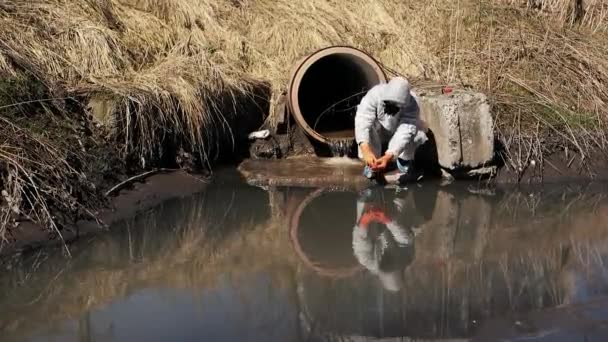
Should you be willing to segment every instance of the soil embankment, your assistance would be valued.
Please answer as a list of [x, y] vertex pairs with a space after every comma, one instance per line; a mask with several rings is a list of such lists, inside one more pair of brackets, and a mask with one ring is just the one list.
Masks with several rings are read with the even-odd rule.
[[[422, 80], [486, 93], [506, 152], [504, 163], [508, 181], [545, 180], [551, 177], [604, 175], [604, 164], [592, 164], [604, 159], [608, 92], [606, 11], [601, 1], [581, 1], [561, 0], [522, 2], [492, 0], [448, 2], [437, 0], [402, 3], [384, 0], [329, 3], [323, 0], [310, 0], [306, 6], [292, 1], [177, 0], [169, 2], [112, 0], [100, 1], [61, 0], [35, 1], [7, 0], [0, 3], [0, 238], [10, 243], [24, 226], [22, 217], [48, 229], [47, 236], [59, 234], [79, 221], [94, 219], [97, 211], [109, 204], [103, 193], [116, 183], [152, 168], [180, 168], [193, 171], [208, 170], [216, 161], [243, 157], [237, 150], [244, 146], [248, 133], [265, 125], [275, 129], [280, 121], [275, 110], [292, 68], [300, 58], [320, 48], [344, 44], [360, 48], [378, 59], [389, 75], [408, 75], [414, 85], [424, 87]], [[301, 150], [288, 139], [275, 139], [269, 156], [289, 156], [288, 150]], [[564, 154], [556, 160], [550, 159], [555, 150]]]

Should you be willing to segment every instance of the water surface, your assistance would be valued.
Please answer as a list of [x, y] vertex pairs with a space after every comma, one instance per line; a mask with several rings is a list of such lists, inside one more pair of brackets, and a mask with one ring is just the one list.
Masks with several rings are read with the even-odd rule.
[[608, 188], [604, 184], [551, 186], [543, 188], [490, 190], [466, 183], [444, 187], [428, 183], [407, 188], [372, 188], [362, 191], [327, 189], [281, 188], [267, 191], [234, 181], [216, 181], [202, 194], [169, 202], [134, 219], [112, 227], [113, 231], [71, 244], [72, 259], [65, 258], [61, 248], [49, 249], [4, 261], [0, 285], [0, 341], [360, 341], [418, 339], [520, 339], [545, 341], [606, 340], [608, 277], [604, 263], [608, 250]]

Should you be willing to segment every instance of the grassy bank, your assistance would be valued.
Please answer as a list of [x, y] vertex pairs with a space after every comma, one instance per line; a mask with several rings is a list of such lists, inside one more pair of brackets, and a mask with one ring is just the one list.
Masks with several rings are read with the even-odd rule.
[[[25, 217], [57, 230], [72, 218], [94, 215], [92, 210], [103, 203], [103, 190], [123, 174], [155, 166], [179, 166], [181, 160], [190, 158], [195, 165], [206, 166], [221, 154], [231, 150], [240, 131], [234, 125], [248, 118], [251, 108], [265, 102], [272, 108], [273, 103], [266, 88], [277, 94], [285, 87], [290, 69], [298, 58], [319, 48], [335, 44], [352, 45], [372, 53], [392, 71], [416, 79], [431, 79], [438, 82], [469, 87], [488, 93], [493, 103], [497, 127], [509, 152], [508, 165], [516, 169], [556, 148], [567, 146], [581, 156], [605, 147], [604, 128], [608, 98], [608, 6], [603, 0], [508, 0], [410, 1], [382, 0], [349, 2], [318, 0], [298, 2], [283, 0], [8, 0], [0, 3], [0, 189], [4, 189], [0, 213], [0, 236], [4, 237], [16, 219]], [[90, 101], [103, 104], [107, 115], [94, 120], [87, 108]]]

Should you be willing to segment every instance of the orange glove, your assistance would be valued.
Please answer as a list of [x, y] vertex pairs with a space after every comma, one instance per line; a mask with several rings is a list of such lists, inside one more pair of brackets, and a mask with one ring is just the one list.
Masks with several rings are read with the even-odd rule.
[[360, 226], [367, 228], [371, 222], [378, 222], [384, 224], [388, 224], [391, 220], [381, 209], [377, 208], [371, 208], [363, 214], [359, 222]]
[[392, 159], [392, 155], [385, 155], [382, 157], [377, 159], [375, 164], [376, 165], [372, 166], [372, 170], [378, 172], [384, 172], [388, 166], [388, 164]]

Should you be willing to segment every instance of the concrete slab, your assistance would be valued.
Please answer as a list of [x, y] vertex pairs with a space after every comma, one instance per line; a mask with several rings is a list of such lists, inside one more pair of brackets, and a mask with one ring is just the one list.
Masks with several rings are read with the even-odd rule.
[[370, 182], [362, 176], [362, 172], [363, 164], [356, 160], [344, 158], [299, 157], [279, 160], [258, 160], [250, 159], [246, 160], [239, 165], [238, 169], [248, 184], [258, 186], [286, 186], [319, 187], [339, 186], [350, 187], [364, 187]]
[[[322, 187], [353, 188], [358, 189], [367, 187], [374, 184], [362, 176], [363, 164], [358, 160], [344, 157], [326, 158], [308, 156], [302, 157], [274, 160], [250, 159], [244, 161], [239, 165], [238, 170], [248, 184], [256, 186], [262, 186], [279, 187], [284, 186], [317, 188]], [[388, 184], [398, 184], [399, 180], [396, 171], [385, 174], [385, 178]]]
[[419, 103], [421, 111], [421, 118], [433, 133], [437, 148], [438, 163], [447, 170], [466, 169], [473, 169], [487, 165], [494, 157], [494, 127], [489, 105], [485, 94], [465, 91], [460, 91], [448, 94], [420, 94]]

